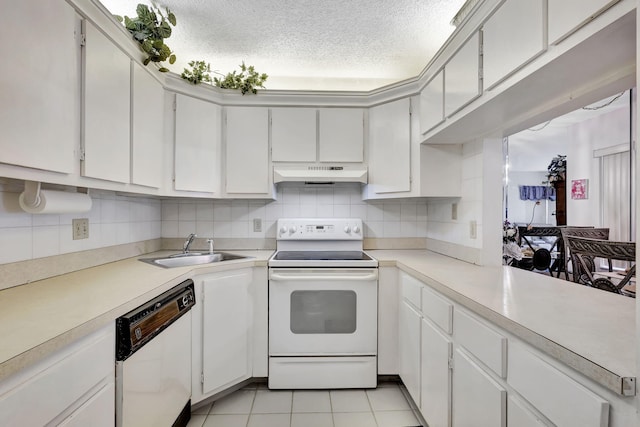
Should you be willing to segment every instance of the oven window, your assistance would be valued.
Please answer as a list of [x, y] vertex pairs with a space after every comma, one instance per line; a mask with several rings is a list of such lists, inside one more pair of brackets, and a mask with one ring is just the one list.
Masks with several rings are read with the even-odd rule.
[[356, 303], [357, 297], [355, 291], [345, 290], [325, 290], [321, 291], [292, 291], [291, 296], [290, 328], [292, 333], [297, 334], [350, 334], [356, 332], [356, 316], [357, 312]]

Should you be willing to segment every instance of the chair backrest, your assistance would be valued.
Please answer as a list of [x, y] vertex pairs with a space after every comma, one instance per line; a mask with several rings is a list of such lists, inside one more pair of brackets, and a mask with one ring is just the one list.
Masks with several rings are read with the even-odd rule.
[[614, 241], [568, 235], [565, 236], [570, 251], [572, 254], [616, 260], [635, 262], [636, 254], [636, 246], [635, 242]]
[[530, 246], [530, 242], [525, 237], [556, 237], [556, 243], [559, 243], [559, 239], [561, 238], [561, 228], [554, 226], [536, 226], [532, 227], [528, 226], [518, 226], [518, 236], [519, 240], [518, 243], [521, 247], [523, 238]]
[[[562, 244], [564, 255], [564, 262], [565, 278], [568, 278], [568, 266], [570, 261], [572, 261], [572, 266], [574, 270], [578, 269], [571, 257], [571, 251], [566, 237], [571, 236], [589, 238], [603, 240], [609, 240], [609, 228], [579, 227], [561, 227], [562, 241], [561, 246]], [[577, 281], [577, 277], [574, 277], [574, 281]]]

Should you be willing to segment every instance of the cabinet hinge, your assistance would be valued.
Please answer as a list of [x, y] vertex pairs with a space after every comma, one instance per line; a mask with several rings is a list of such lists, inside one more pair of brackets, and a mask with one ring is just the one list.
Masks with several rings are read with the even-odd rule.
[[81, 46], [86, 46], [86, 34], [82, 33], [80, 33], [80, 39], [79, 37], [80, 45]]
[[201, 379], [200, 377], [201, 384], [204, 384], [204, 373], [201, 373]]
[[453, 358], [449, 358], [448, 361], [448, 368], [449, 370], [453, 370], [454, 368], [454, 362]]
[[85, 149], [84, 147], [80, 147], [79, 154], [80, 160], [83, 161], [85, 160]]
[[178, 99], [174, 98], [172, 107], [174, 112], [177, 111], [177, 100]]

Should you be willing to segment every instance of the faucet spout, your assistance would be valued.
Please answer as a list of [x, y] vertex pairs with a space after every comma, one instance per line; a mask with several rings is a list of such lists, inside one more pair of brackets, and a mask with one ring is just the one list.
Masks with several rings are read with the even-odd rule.
[[197, 236], [195, 233], [191, 233], [187, 238], [183, 246], [183, 251], [185, 254], [189, 252], [189, 248], [192, 243]]

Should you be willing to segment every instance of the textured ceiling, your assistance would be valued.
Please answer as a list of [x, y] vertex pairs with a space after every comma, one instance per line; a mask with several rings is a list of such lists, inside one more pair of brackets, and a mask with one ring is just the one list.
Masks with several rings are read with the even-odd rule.
[[[179, 75], [190, 60], [204, 60], [222, 74], [235, 69], [243, 61], [270, 76], [265, 85], [269, 89], [324, 90], [369, 90], [418, 75], [455, 29], [449, 23], [466, 0], [277, 0], [273, 1], [253, 0], [162, 0], [158, 5], [168, 7], [177, 16], [177, 24], [171, 37], [165, 41], [177, 55], [177, 62], [168, 68]], [[138, 1], [126, 0], [101, 0], [107, 9], [114, 14], [134, 16]]]

